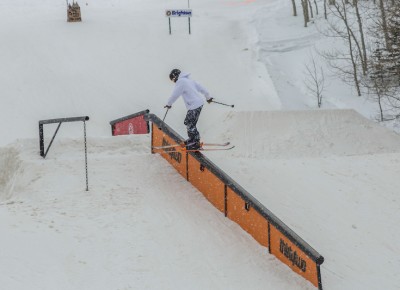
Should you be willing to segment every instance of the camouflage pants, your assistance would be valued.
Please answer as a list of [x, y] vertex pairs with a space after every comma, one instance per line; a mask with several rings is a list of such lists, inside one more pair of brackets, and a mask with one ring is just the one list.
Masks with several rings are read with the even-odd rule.
[[187, 133], [189, 138], [186, 142], [186, 144], [190, 144], [195, 143], [194, 148], [197, 144], [197, 149], [199, 145], [200, 141], [200, 135], [196, 127], [202, 108], [202, 106], [198, 108], [193, 110], [188, 110], [184, 123], [186, 125], [187, 129]]

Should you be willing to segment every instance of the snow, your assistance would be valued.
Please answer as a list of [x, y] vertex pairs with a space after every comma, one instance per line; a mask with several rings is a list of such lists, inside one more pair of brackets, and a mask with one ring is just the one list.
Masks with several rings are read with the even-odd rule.
[[[306, 92], [304, 85], [304, 64], [315, 48], [333, 45], [318, 33], [317, 24], [303, 29], [301, 17], [291, 17], [290, 1], [190, 0], [194, 15], [190, 36], [186, 19], [172, 19], [172, 35], [169, 35], [165, 9], [187, 8], [188, 1], [90, 0], [80, 2], [83, 23], [66, 23], [66, 0], [2, 0], [0, 4], [0, 36], [0, 76], [2, 92], [0, 154], [0, 273], [1, 289], [97, 289], [316, 289], [311, 284], [290, 270], [234, 223], [222, 215], [163, 159], [150, 153], [150, 137], [146, 135], [111, 137], [109, 121], [146, 109], [161, 117], [172, 87], [167, 75], [173, 67], [192, 73], [192, 77], [207, 87], [216, 100], [235, 105], [234, 109], [214, 104], [205, 105], [198, 126], [203, 138], [210, 142], [230, 140], [237, 147], [229, 152], [210, 152], [205, 154], [320, 253], [326, 259], [321, 268], [323, 289], [400, 289], [400, 233], [397, 222], [400, 218], [400, 201], [398, 196], [400, 165], [400, 137], [392, 130], [375, 123], [377, 105], [357, 96], [348, 86], [330, 77], [323, 101], [323, 110], [316, 109], [316, 100]], [[89, 192], [85, 190], [85, 166], [82, 122], [63, 124], [46, 158], [39, 157], [38, 120], [87, 115]], [[166, 116], [166, 122], [185, 138], [183, 102], [178, 100]], [[57, 125], [45, 125], [45, 137], [47, 146]]]

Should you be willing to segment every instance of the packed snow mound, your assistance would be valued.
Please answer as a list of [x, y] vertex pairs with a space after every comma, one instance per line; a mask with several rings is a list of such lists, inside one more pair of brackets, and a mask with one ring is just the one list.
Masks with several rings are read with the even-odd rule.
[[9, 198], [14, 186], [16, 177], [20, 169], [20, 164], [21, 164], [19, 156], [19, 151], [13, 147], [9, 147], [0, 148], [0, 201], [5, 200]]
[[395, 133], [368, 120], [353, 110], [307, 110], [305, 111], [280, 111], [246, 112], [232, 112], [227, 115], [225, 121], [229, 126], [223, 137], [231, 141], [236, 147], [232, 154], [238, 157], [255, 158], [285, 158], [343, 156], [400, 152], [400, 136]]
[[[0, 202], [21, 197], [19, 192], [29, 189], [29, 191], [35, 188], [39, 191], [44, 190], [54, 195], [54, 192], [60, 191], [60, 186], [65, 192], [80, 190], [85, 186], [85, 146], [83, 138], [64, 138], [57, 136], [48, 151], [46, 158], [41, 157], [39, 153], [39, 145], [36, 139], [20, 139], [5, 147], [0, 147]], [[150, 153], [150, 135], [136, 135], [112, 137], [87, 138], [87, 151], [89, 175], [91, 178], [93, 166], [100, 160], [111, 160], [117, 156], [122, 158], [135, 155], [146, 156]], [[48, 150], [51, 135], [44, 142], [45, 150]], [[55, 178], [62, 175], [61, 179]]]

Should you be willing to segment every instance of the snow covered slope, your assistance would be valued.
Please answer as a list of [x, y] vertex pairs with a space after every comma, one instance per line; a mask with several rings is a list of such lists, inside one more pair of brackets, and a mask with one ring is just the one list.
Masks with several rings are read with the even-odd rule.
[[97, 138], [89, 140], [89, 192], [85, 191], [85, 173], [82, 141], [65, 139], [54, 142], [45, 161], [39, 156], [36, 142], [32, 139], [13, 144], [13, 151], [20, 161], [18, 168], [13, 164], [1, 162], [0, 167], [18, 175], [13, 189], [0, 198], [0, 227], [2, 234], [0, 245], [0, 278], [3, 289], [67, 290], [72, 289], [200, 289], [264, 289], [268, 287], [274, 289], [315, 289], [311, 285], [274, 258], [238, 226], [225, 217], [159, 156], [150, 154], [148, 135], [116, 138]]
[[299, 111], [266, 111], [232, 112], [227, 114], [223, 119], [223, 126], [215, 126], [206, 132], [206, 138], [227, 139], [237, 146], [237, 150], [230, 152], [232, 157], [261, 158], [288, 158], [313, 157], [344, 156], [400, 152], [400, 139], [399, 135], [388, 129], [378, 125], [365, 118], [353, 110], [303, 110]]
[[368, 120], [351, 110], [319, 110], [317, 111], [275, 112], [242, 112], [229, 114], [227, 119], [232, 126], [226, 134], [238, 145], [236, 150], [225, 155], [217, 154], [209, 154], [212, 159], [255, 197], [286, 223], [325, 257], [325, 263], [321, 266], [324, 289], [397, 289], [400, 284], [398, 272], [400, 247], [400, 232], [396, 223], [400, 218], [399, 192], [400, 182], [400, 136]]
[[[149, 136], [111, 138], [109, 121], [146, 109], [159, 116], [164, 116], [164, 105], [172, 89], [168, 74], [175, 67], [192, 73], [192, 77], [206, 86], [217, 100], [236, 105], [233, 110], [214, 104], [205, 104], [199, 123], [203, 138], [210, 142], [228, 139], [236, 145], [235, 151], [206, 154], [211, 159], [326, 258], [321, 268], [324, 290], [399, 289], [400, 201], [398, 196], [400, 168], [399, 137], [368, 122], [352, 111], [296, 111], [315, 107], [315, 101], [303, 91], [303, 63], [313, 43], [321, 40], [314, 27], [304, 30], [301, 18], [290, 17], [290, 1], [274, 0], [189, 0], [193, 10], [192, 33], [189, 37], [185, 19], [173, 19], [173, 34], [169, 35], [165, 8], [187, 8], [187, 0], [87, 0], [81, 2], [83, 23], [66, 23], [66, 0], [1, 0], [0, 5], [0, 85], [1, 91], [0, 122], [0, 281], [6, 290], [81, 289], [89, 290], [164, 289], [316, 289], [271, 256], [250, 237], [218, 212], [162, 159], [149, 153]], [[89, 115], [88, 125], [89, 147], [89, 192], [85, 192], [82, 134], [81, 124], [63, 125], [45, 161], [39, 157], [37, 121], [46, 119]], [[372, 104], [354, 96], [348, 87], [334, 81], [328, 89], [323, 104], [330, 108], [354, 109], [371, 119], [375, 112]], [[184, 103], [177, 101], [165, 120], [182, 136], [186, 135], [183, 121], [185, 112]], [[54, 126], [45, 126], [47, 139], [54, 131]]]

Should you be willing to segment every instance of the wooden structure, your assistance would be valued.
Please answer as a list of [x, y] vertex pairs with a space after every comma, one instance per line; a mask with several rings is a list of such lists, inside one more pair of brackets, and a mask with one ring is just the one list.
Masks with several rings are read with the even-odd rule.
[[81, 14], [80, 7], [78, 3], [74, 1], [72, 4], [68, 4], [67, 17], [67, 21], [70, 22], [80, 22], [81, 20]]

